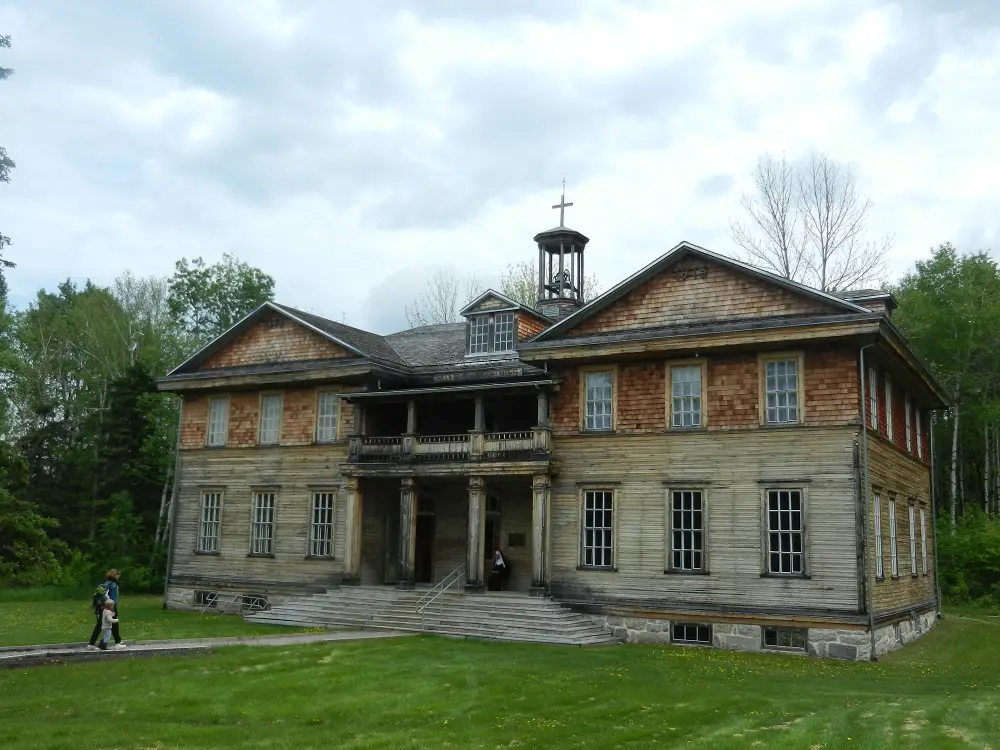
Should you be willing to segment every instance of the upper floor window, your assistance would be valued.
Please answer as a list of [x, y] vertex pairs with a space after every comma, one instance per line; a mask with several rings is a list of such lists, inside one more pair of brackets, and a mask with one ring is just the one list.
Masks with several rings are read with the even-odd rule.
[[907, 451], [912, 451], [912, 405], [910, 397], [907, 393], [904, 398], [905, 430], [905, 443]]
[[698, 427], [702, 425], [702, 367], [698, 365], [688, 365], [684, 366], [671, 366], [671, 426], [676, 427]]
[[797, 358], [768, 359], [764, 361], [764, 371], [765, 423], [770, 424], [794, 423], [800, 420], [800, 406], [799, 393], [800, 389], [799, 362]]
[[589, 431], [610, 431], [612, 427], [613, 393], [613, 372], [609, 371], [587, 372], [585, 376], [585, 413], [584, 428]]
[[514, 350], [516, 338], [516, 317], [514, 312], [498, 312], [492, 313], [473, 315], [469, 317], [468, 330], [468, 354], [483, 354], [493, 352], [504, 352]]
[[225, 446], [227, 442], [228, 414], [228, 398], [213, 398], [210, 400], [209, 415], [209, 419], [206, 442], [208, 446]]
[[915, 414], [916, 418], [916, 441], [917, 455], [919, 458], [923, 458], [923, 445], [922, 422], [921, 412], [918, 407]]
[[282, 396], [277, 394], [262, 395], [261, 402], [259, 437], [259, 443], [263, 445], [279, 443], [282, 402]]
[[868, 406], [870, 427], [874, 430], [878, 431], [878, 413], [877, 380], [876, 370], [870, 367], [868, 375], [869, 404]]
[[317, 442], [332, 442], [337, 440], [338, 432], [339, 399], [336, 393], [321, 390], [317, 398], [317, 411], [316, 438]]
[[889, 440], [893, 440], [892, 393], [892, 383], [890, 373], [885, 373], [885, 411], [886, 435]]

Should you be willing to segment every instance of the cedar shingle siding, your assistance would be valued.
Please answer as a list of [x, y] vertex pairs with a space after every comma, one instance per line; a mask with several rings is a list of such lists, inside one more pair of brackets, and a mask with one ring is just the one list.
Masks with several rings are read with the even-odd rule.
[[282, 315], [272, 313], [240, 335], [226, 347], [209, 358], [198, 369], [204, 370], [264, 363], [298, 361], [353, 356], [350, 352]]

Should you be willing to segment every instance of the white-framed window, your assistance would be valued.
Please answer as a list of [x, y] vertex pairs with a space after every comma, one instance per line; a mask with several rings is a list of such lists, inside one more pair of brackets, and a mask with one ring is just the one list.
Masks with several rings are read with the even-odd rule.
[[589, 431], [610, 431], [612, 427], [613, 393], [613, 374], [611, 371], [585, 372], [585, 429]]
[[316, 438], [317, 442], [335, 442], [338, 437], [339, 407], [339, 398], [335, 392], [325, 391], [319, 391], [317, 398], [317, 411]]
[[698, 365], [687, 365], [683, 366], [671, 366], [671, 426], [676, 427], [699, 427], [702, 423], [702, 367]]
[[490, 338], [489, 334], [490, 324], [489, 315], [478, 315], [469, 317], [469, 324], [470, 328], [469, 337], [469, 353], [474, 354], [485, 353], [489, 351]]
[[908, 504], [908, 520], [909, 542], [909, 551], [911, 567], [911, 575], [915, 576], [918, 574], [917, 565], [916, 532], [916, 526], [915, 517], [916, 509], [912, 502]]
[[310, 544], [309, 553], [311, 557], [333, 557], [333, 541], [335, 505], [336, 493], [332, 491], [314, 491], [312, 495], [310, 529]]
[[891, 377], [887, 371], [885, 374], [885, 411], [886, 435], [889, 440], [893, 440], [892, 391], [892, 384]]
[[468, 319], [468, 354], [485, 354], [493, 352], [506, 352], [515, 350], [516, 340], [517, 319], [514, 311], [499, 311], [470, 315]]
[[703, 494], [701, 490], [676, 489], [669, 491], [670, 497], [670, 568], [676, 571], [699, 572], [704, 570], [704, 511]]
[[274, 520], [275, 510], [275, 493], [271, 491], [253, 492], [251, 528], [251, 539], [250, 552], [254, 555], [273, 555]]
[[229, 399], [224, 397], [210, 399], [209, 406], [209, 417], [206, 442], [208, 446], [215, 447], [225, 446], [227, 442], [228, 422], [228, 411]]
[[494, 351], [509, 351], [514, 349], [515, 335], [515, 316], [513, 312], [495, 313], [494, 320]]
[[712, 625], [704, 623], [691, 623], [673, 622], [671, 625], [671, 643], [690, 644], [711, 645], [712, 641]]
[[787, 628], [762, 628], [762, 646], [767, 649], [775, 649], [805, 651], [807, 639], [805, 629]]
[[266, 394], [261, 397], [260, 408], [259, 444], [264, 445], [276, 444], [279, 442], [282, 404], [282, 396], [278, 394]]
[[928, 572], [927, 532], [925, 508], [920, 508], [920, 526], [921, 546], [922, 568], [922, 572], [925, 576]]
[[921, 411], [917, 408], [915, 413], [916, 421], [916, 439], [917, 455], [919, 458], [923, 458], [923, 446], [922, 423]]
[[911, 452], [913, 444], [912, 437], [912, 404], [909, 394], [905, 394], [904, 399], [905, 433], [905, 444], [907, 452]]
[[785, 360], [765, 360], [765, 418], [767, 424], [793, 423], [799, 420], [799, 384], [798, 359], [793, 358]]
[[770, 489], [766, 491], [767, 513], [767, 572], [771, 574], [788, 575], [804, 575], [805, 571], [804, 559], [803, 492], [799, 489]]
[[202, 497], [197, 551], [204, 553], [215, 553], [219, 551], [220, 528], [222, 498], [222, 493], [218, 491], [204, 491]]
[[878, 413], [878, 395], [877, 376], [875, 368], [870, 368], [868, 373], [869, 407], [869, 422], [872, 429], [877, 431], [879, 426]]
[[874, 526], [875, 548], [875, 572], [878, 579], [884, 578], [883, 559], [883, 538], [881, 506], [881, 495], [877, 491], [874, 495]]
[[891, 574], [894, 578], [898, 576], [897, 536], [896, 529], [896, 503], [894, 498], [890, 498], [889, 502], [890, 550]]
[[613, 490], [584, 490], [584, 508], [582, 551], [582, 565], [588, 567], [612, 568], [613, 562]]

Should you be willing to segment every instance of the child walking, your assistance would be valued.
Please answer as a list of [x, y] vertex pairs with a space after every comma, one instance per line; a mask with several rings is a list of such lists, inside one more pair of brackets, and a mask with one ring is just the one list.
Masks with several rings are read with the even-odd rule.
[[115, 616], [114, 609], [115, 602], [109, 598], [105, 603], [101, 618], [101, 637], [97, 648], [104, 650], [108, 650], [108, 642], [111, 637], [113, 626], [119, 622]]

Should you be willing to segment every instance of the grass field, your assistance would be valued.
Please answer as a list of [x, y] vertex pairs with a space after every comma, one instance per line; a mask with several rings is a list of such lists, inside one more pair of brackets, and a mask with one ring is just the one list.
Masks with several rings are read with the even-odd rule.
[[[90, 610], [90, 598], [93, 588], [77, 590], [67, 589], [0, 590], [0, 646], [51, 643], [87, 642], [96, 619]], [[162, 596], [150, 595], [126, 596], [122, 598], [119, 614], [121, 636], [126, 640], [148, 640], [224, 636], [244, 636], [277, 633], [302, 632], [291, 628], [244, 623], [239, 617], [162, 610]]]
[[[824, 661], [779, 654], [750, 654], [668, 646], [623, 646], [589, 649], [446, 640], [428, 636], [386, 640], [266, 648], [232, 647], [197, 656], [54, 666], [0, 672], [0, 728], [3, 748], [297, 748], [628, 748], [651, 747], [732, 748], [1000, 748], [1000, 618], [987, 614], [978, 617], [950, 616], [923, 639], [873, 665]], [[108, 740], [96, 739], [110, 729]]]

